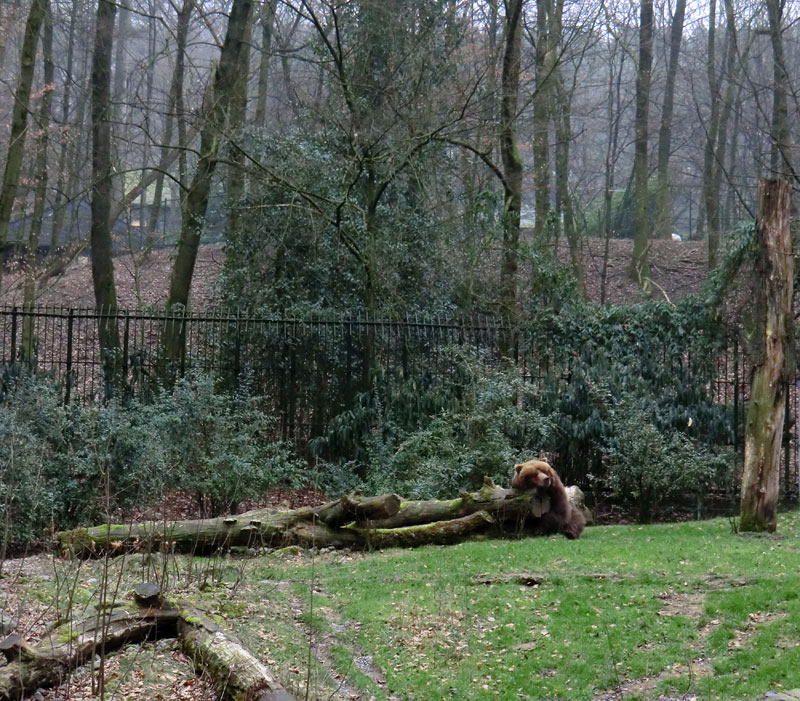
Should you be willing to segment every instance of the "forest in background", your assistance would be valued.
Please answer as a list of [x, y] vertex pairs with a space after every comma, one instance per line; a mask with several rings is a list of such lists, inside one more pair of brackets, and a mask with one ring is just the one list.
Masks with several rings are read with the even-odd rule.
[[[294, 335], [278, 339], [277, 372], [324, 381], [359, 375], [345, 406], [322, 407], [323, 393], [310, 391], [318, 429], [299, 457], [316, 466], [315, 485], [332, 494], [359, 487], [427, 496], [478, 483], [485, 473], [500, 479], [522, 457], [545, 452], [571, 481], [629, 500], [648, 521], [666, 496], [703, 507], [707, 493], [734, 490], [744, 395], [718, 393], [737, 343], [746, 348], [752, 327], [742, 272], [752, 273], [756, 181], [777, 176], [796, 186], [791, 125], [796, 124], [797, 19], [793, 5], [775, 0], [698, 4], [524, 2], [376, 1], [145, 4], [33, 2], [3, 5], [0, 108], [7, 117], [0, 211], [0, 241], [22, 271], [24, 291], [17, 356], [4, 369], [0, 444], [6, 457], [4, 514], [24, 542], [55, 522], [91, 520], [113, 496], [115, 508], [163, 496], [167, 485], [178, 486], [214, 513], [276, 483], [301, 484], [304, 473], [272, 408], [292, 397], [262, 396], [245, 368], [229, 383], [186, 369], [187, 325], [165, 322], [150, 360], [127, 358], [118, 300], [114, 254], [125, 252], [144, 267], [157, 246], [173, 250], [169, 288], [160, 303], [174, 319], [192, 308], [191, 286], [202, 241], [225, 243], [221, 296], [227, 305], [261, 317], [403, 319], [417, 314], [456, 318], [483, 315], [502, 320], [502, 332], [490, 356], [452, 354], [443, 380], [430, 371], [427, 342], [403, 348], [403, 363], [382, 364], [380, 346], [369, 333], [317, 360]], [[34, 308], [45, 279], [88, 247], [104, 390], [97, 406], [63, 405], [65, 377], [25, 373], [39, 361]], [[626, 308], [587, 303], [581, 252], [590, 236], [608, 247], [619, 236], [633, 239], [628, 274], [651, 302]], [[701, 294], [674, 304], [649, 275], [651, 243], [675, 234], [705, 242], [710, 277]], [[521, 349], [546, 371], [536, 382], [501, 360], [523, 358]], [[790, 498], [798, 487], [787, 449], [781, 493]], [[142, 367], [153, 371], [145, 394], [130, 391]], [[273, 343], [253, 330], [245, 342], [266, 349]], [[599, 302], [606, 303], [607, 255], [601, 268]], [[689, 482], [670, 479], [677, 454]], [[107, 485], [107, 492], [85, 492], [86, 485]], [[788, 417], [782, 440], [794, 441]], [[241, 341], [220, 340], [227, 353]]]
[[[781, 0], [641, 3], [549, 0], [493, 2], [426, 0], [303, 2], [99, 2], [38, 0], [0, 5], [0, 157], [5, 167], [0, 200], [0, 241], [34, 272], [46, 254], [91, 247], [96, 307], [116, 306], [112, 253], [127, 251], [146, 257], [153, 246], [178, 246], [167, 305], [186, 305], [200, 237], [227, 242], [225, 296], [234, 305], [276, 312], [326, 309], [401, 316], [411, 311], [520, 315], [537, 261], [566, 241], [570, 251], [569, 273], [583, 286], [579, 251], [584, 237], [635, 239], [629, 275], [648, 289], [648, 241], [678, 235], [707, 242], [709, 268], [728, 230], [753, 216], [757, 178], [782, 175], [794, 181], [792, 124], [797, 124], [798, 27], [792, 4]], [[27, 299], [36, 299], [36, 284], [29, 281]]]

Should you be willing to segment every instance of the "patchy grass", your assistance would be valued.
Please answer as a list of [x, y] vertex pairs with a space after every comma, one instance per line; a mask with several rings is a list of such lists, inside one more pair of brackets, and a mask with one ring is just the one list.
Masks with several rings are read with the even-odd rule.
[[[143, 579], [163, 578], [175, 598], [186, 598], [235, 631], [298, 697], [401, 699], [607, 699], [652, 699], [690, 695], [705, 699], [759, 698], [767, 691], [800, 687], [800, 514], [784, 514], [776, 536], [734, 536], [726, 520], [647, 526], [593, 526], [577, 542], [555, 537], [355, 554], [336, 552], [249, 558], [165, 558], [144, 566], [142, 556], [112, 561], [104, 581], [120, 584], [117, 600]], [[41, 571], [9, 563], [0, 585], [4, 606], [21, 623], [17, 628], [35, 638], [38, 626], [55, 617], [54, 596], [59, 590], [59, 611], [63, 614], [65, 592], [73, 592], [74, 607], [81, 609], [96, 600], [103, 564], [42, 561]], [[159, 670], [185, 689], [192, 674], [175, 655], [176, 669]], [[124, 680], [136, 677], [126, 661], [116, 698], [136, 698], [136, 688], [127, 693]]]

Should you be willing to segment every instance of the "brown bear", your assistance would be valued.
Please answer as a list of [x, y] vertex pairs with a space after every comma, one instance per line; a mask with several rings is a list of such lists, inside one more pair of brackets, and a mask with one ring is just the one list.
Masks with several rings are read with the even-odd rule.
[[586, 520], [582, 511], [571, 503], [566, 490], [557, 473], [547, 462], [540, 460], [531, 460], [524, 463], [515, 465], [511, 485], [514, 489], [523, 490], [536, 489], [549, 497], [550, 510], [535, 520], [531, 527], [538, 534], [548, 534], [561, 533], [569, 539], [576, 539], [580, 537], [586, 524]]

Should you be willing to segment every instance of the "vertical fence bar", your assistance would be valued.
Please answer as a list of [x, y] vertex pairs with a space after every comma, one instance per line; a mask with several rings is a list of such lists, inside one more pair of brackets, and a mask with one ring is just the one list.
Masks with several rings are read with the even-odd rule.
[[123, 340], [121, 373], [121, 377], [123, 384], [127, 384], [128, 370], [129, 344], [130, 322], [130, 317], [127, 309], [125, 312], [125, 319], [123, 335]]
[[739, 447], [739, 397], [740, 393], [739, 370], [739, 358], [738, 339], [734, 336], [733, 355], [733, 380], [734, 384], [733, 391], [733, 431], [734, 451], [738, 453]]
[[12, 309], [12, 319], [11, 338], [11, 342], [10, 363], [14, 363], [16, 359], [16, 347], [17, 325], [17, 320], [18, 310], [15, 305]]
[[64, 404], [69, 405], [71, 397], [71, 391], [73, 379], [72, 374], [73, 333], [74, 327], [74, 309], [70, 309], [67, 324], [67, 353], [65, 379], [65, 393]]
[[787, 381], [785, 392], [785, 408], [783, 432], [784, 452], [784, 477], [783, 492], [784, 498], [787, 498], [790, 492], [791, 484], [791, 478], [790, 474], [791, 464], [790, 446], [791, 436], [791, 426], [792, 422], [791, 415], [791, 407], [790, 396], [792, 383]]

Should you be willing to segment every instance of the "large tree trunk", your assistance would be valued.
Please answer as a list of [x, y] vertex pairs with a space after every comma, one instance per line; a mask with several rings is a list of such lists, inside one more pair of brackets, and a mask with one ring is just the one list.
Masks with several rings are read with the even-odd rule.
[[[209, 197], [211, 181], [219, 159], [219, 150], [236, 81], [237, 72], [242, 70], [241, 56], [252, 4], [251, 0], [234, 0], [231, 11], [219, 62], [214, 73], [210, 100], [201, 134], [199, 156], [194, 175], [182, 202], [182, 222], [177, 254], [172, 272], [166, 308], [170, 310], [187, 308], [189, 300], [189, 294]], [[182, 324], [169, 324], [164, 331], [163, 345], [166, 361], [174, 361], [180, 357], [184, 341], [184, 330]]]
[[272, 51], [271, 51], [278, 0], [262, 0], [261, 25], [261, 40], [256, 103], [254, 122], [257, 127], [264, 127], [266, 123], [266, 109], [269, 81], [269, 67]]
[[148, 254], [155, 243], [164, 184], [165, 174], [170, 163], [175, 160], [172, 144], [173, 128], [175, 121], [175, 114], [182, 99], [185, 69], [186, 47], [189, 24], [195, 0], [184, 0], [183, 5], [177, 16], [176, 43], [176, 52], [175, 65], [171, 82], [167, 106], [161, 152], [155, 184], [154, 198], [147, 230], [147, 236], [145, 242], [145, 249]]
[[[50, 14], [49, 0], [44, 0], [46, 5], [44, 27], [42, 35], [42, 47], [44, 92], [41, 98], [37, 122], [39, 131], [36, 141], [36, 160], [34, 170], [37, 180], [34, 190], [34, 207], [31, 219], [26, 258], [23, 297], [23, 308], [30, 312], [35, 302], [37, 257], [42, 227], [48, 180], [48, 171], [47, 167], [50, 123], [52, 109], [54, 74], [53, 51], [53, 26]], [[22, 358], [24, 363], [33, 366], [35, 355], [33, 332], [34, 315], [30, 313], [23, 318], [22, 341]]]
[[750, 400], [746, 420], [744, 466], [742, 482], [740, 528], [745, 531], [775, 531], [781, 445], [785, 408], [785, 395], [793, 364], [792, 339], [793, 307], [793, 259], [790, 229], [790, 185], [784, 180], [761, 180], [758, 187], [758, 208], [757, 231], [759, 251], [756, 269], [758, 273], [755, 294], [755, 314], [756, 328], [751, 352], [753, 368]]
[[[5, 167], [0, 193], [0, 251], [4, 250], [9, 225], [17, 191], [24, 153], [31, 91], [35, 69], [36, 50], [40, 29], [44, 18], [46, 6], [45, 0], [33, 0], [28, 16], [20, 56], [20, 66], [17, 87], [15, 94]], [[2, 265], [0, 265], [0, 287], [2, 283]]]
[[[363, 550], [387, 547], [411, 547], [423, 544], [457, 542], [477, 533], [516, 535], [537, 532], [536, 520], [549, 510], [549, 498], [534, 491], [520, 491], [498, 487], [487, 479], [481, 490], [450, 500], [404, 501], [395, 495], [372, 497], [350, 495], [316, 508], [307, 507], [281, 512], [258, 510], [223, 518], [104, 526], [60, 532], [55, 537], [62, 553], [93, 558], [107, 552], [119, 554], [132, 550], [146, 550], [165, 548], [178, 552], [208, 552], [235, 546], [250, 548], [287, 546], [346, 547]], [[570, 500], [583, 510], [582, 493], [576, 488], [569, 488]]]
[[240, 225], [239, 218], [241, 201], [245, 194], [245, 154], [237, 143], [242, 138], [242, 130], [246, 121], [248, 90], [248, 81], [250, 57], [250, 47], [253, 23], [251, 18], [247, 23], [242, 41], [242, 47], [240, 57], [240, 65], [232, 96], [228, 117], [227, 131], [232, 137], [228, 155], [227, 182], [227, 211], [228, 216], [227, 229], [229, 233], [236, 231]]
[[670, 34], [669, 57], [659, 133], [657, 160], [657, 176], [658, 180], [657, 197], [656, 236], [660, 238], [669, 238], [671, 231], [671, 208], [672, 202], [671, 181], [669, 177], [669, 161], [671, 153], [671, 142], [674, 107], [674, 97], [677, 75], [677, 70], [685, 16], [686, 0], [678, 0], [675, 7]]
[[791, 155], [791, 132], [789, 121], [787, 94], [789, 83], [783, 40], [783, 19], [784, 3], [779, 0], [766, 0], [769, 22], [770, 36], [773, 53], [773, 109], [771, 135], [772, 146], [771, 151], [771, 168], [775, 177], [793, 178], [794, 174]]
[[178, 636], [183, 650], [193, 661], [197, 669], [210, 675], [215, 683], [220, 701], [291, 701], [294, 697], [284, 690], [269, 669], [244, 647], [232, 634], [225, 631], [200, 612], [185, 604], [179, 604]]
[[112, 42], [116, 4], [108, 0], [99, 0], [97, 14], [94, 53], [92, 65], [92, 150], [93, 175], [90, 240], [92, 249], [91, 257], [95, 304], [101, 312], [98, 322], [100, 349], [102, 357], [106, 398], [110, 398], [115, 370], [115, 351], [119, 346], [119, 335], [116, 320], [117, 305], [112, 254], [111, 223], [110, 213], [112, 190], [111, 137], [110, 119], [111, 115], [111, 66]]
[[[500, 151], [503, 165], [504, 197], [503, 224], [503, 248], [500, 277], [499, 300], [503, 313], [507, 315], [513, 326], [518, 316], [517, 281], [522, 193], [522, 162], [518, 151], [517, 136], [517, 117], [520, 74], [523, 0], [513, 0], [507, 3], [505, 46], [503, 58], [501, 84]], [[510, 352], [510, 342], [506, 342], [504, 352]]]
[[649, 280], [649, 267], [647, 256], [650, 234], [648, 178], [648, 162], [649, 132], [648, 127], [651, 74], [653, 55], [653, 0], [642, 0], [641, 5], [639, 37], [639, 63], [637, 68], [636, 89], [635, 145], [633, 177], [634, 225], [634, 239], [631, 266], [631, 277], [645, 289]]

